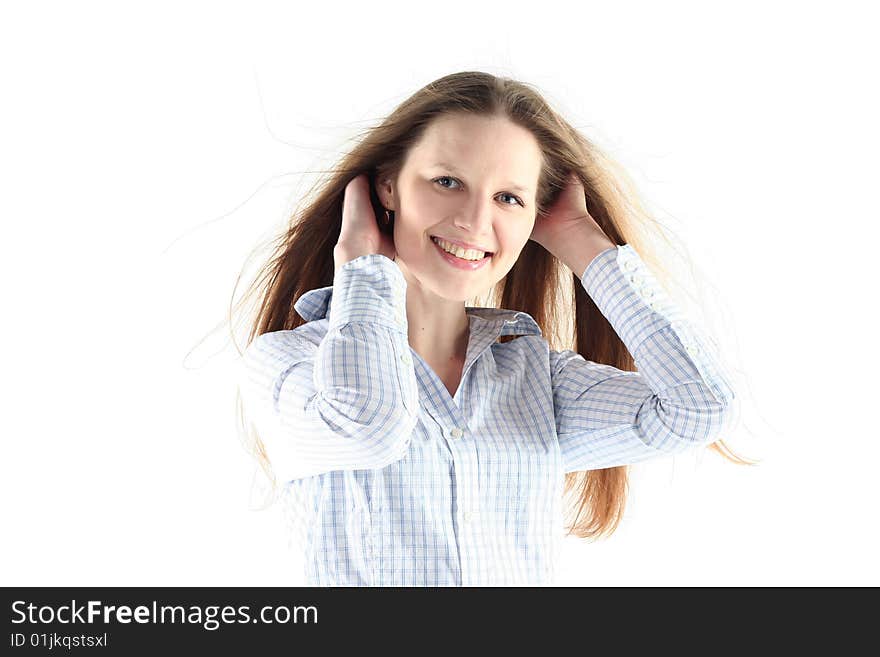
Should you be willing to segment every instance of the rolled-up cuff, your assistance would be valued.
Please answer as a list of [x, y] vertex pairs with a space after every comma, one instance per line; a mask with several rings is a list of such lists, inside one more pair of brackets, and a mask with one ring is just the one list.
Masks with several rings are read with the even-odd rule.
[[341, 266], [336, 272], [333, 285], [333, 297], [328, 317], [330, 329], [337, 328], [351, 322], [362, 322], [378, 324], [407, 333], [406, 304], [406, 281], [401, 270], [394, 261], [381, 254], [369, 254], [357, 257]]

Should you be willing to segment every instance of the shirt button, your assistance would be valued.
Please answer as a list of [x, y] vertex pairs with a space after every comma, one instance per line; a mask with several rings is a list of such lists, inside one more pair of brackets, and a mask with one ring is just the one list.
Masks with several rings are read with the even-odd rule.
[[636, 266], [634, 262], [630, 260], [624, 260], [623, 265], [624, 269], [631, 272], [635, 270]]
[[465, 522], [469, 522], [471, 521], [473, 517], [473, 513], [469, 511], [465, 511], [463, 515], [463, 518]]
[[462, 436], [463, 434], [462, 430], [456, 427], [450, 430], [449, 435], [453, 438], [458, 438]]
[[700, 353], [700, 348], [697, 346], [693, 346], [695, 345], [688, 344], [685, 348], [687, 352], [693, 355], [696, 355]]
[[411, 363], [411, 359], [408, 354], [403, 354], [399, 357], [401, 361], [406, 364], [410, 364]]

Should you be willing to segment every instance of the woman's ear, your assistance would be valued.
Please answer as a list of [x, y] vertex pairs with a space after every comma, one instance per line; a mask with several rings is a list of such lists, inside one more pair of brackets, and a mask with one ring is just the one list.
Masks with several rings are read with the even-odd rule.
[[379, 199], [384, 208], [391, 210], [397, 210], [394, 190], [394, 186], [391, 180], [386, 179], [376, 181], [376, 192]]

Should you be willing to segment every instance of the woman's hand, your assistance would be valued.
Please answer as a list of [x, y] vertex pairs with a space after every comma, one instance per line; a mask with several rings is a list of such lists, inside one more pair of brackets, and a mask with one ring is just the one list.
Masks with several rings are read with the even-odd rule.
[[590, 215], [587, 209], [584, 188], [576, 174], [572, 172], [569, 177], [567, 185], [551, 208], [545, 214], [537, 216], [530, 238], [540, 244], [551, 253], [558, 257], [565, 251], [566, 243], [572, 240], [582, 241], [585, 235], [589, 236], [593, 242], [601, 244], [606, 241], [608, 246], [614, 245], [598, 224]]
[[369, 180], [367, 174], [360, 174], [351, 180], [346, 186], [344, 194], [341, 231], [334, 250], [335, 271], [344, 264], [362, 255], [380, 254], [394, 260], [397, 255], [392, 235], [380, 232], [370, 197]]

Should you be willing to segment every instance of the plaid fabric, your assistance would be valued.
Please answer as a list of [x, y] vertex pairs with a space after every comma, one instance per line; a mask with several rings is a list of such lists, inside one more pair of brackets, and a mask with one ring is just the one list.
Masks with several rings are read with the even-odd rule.
[[[279, 481], [285, 482], [283, 498], [304, 552], [308, 586], [500, 586], [552, 585], [563, 538], [562, 491], [566, 472], [612, 467], [675, 454], [714, 441], [734, 412], [734, 393], [708, 338], [682, 316], [633, 248], [623, 244], [598, 253], [580, 277], [581, 283], [633, 355], [638, 372], [626, 372], [582, 358], [576, 351], [551, 351], [536, 322], [527, 312], [467, 306], [470, 334], [461, 382], [454, 396], [408, 342], [405, 279], [395, 262], [379, 254], [362, 255], [340, 267], [332, 285], [303, 293], [294, 306], [307, 324], [260, 335], [245, 349], [240, 378], [246, 412], [261, 436]], [[499, 335], [519, 335], [508, 343], [496, 343]]]

